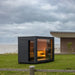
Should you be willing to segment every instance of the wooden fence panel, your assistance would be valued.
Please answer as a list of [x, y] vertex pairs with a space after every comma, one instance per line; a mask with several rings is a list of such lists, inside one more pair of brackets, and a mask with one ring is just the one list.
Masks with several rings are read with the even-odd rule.
[[35, 75], [35, 72], [71, 72], [75, 73], [75, 70], [57, 70], [45, 69], [35, 69], [35, 66], [29, 66], [29, 69], [12, 69], [4, 68], [0, 68], [0, 71], [23, 71], [30, 72], [30, 75]]

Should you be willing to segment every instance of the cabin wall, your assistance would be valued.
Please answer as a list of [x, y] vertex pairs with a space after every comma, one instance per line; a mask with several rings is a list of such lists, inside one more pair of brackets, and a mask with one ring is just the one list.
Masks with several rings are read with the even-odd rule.
[[[61, 40], [61, 47], [60, 45], [61, 49], [60, 47], [62, 53], [66, 52], [64, 53], [71, 52], [75, 52], [75, 38], [60, 38]], [[69, 48], [69, 44], [73, 44], [70, 46]]]
[[18, 61], [21, 62], [28, 62], [28, 40], [24, 38], [19, 38], [18, 41]]

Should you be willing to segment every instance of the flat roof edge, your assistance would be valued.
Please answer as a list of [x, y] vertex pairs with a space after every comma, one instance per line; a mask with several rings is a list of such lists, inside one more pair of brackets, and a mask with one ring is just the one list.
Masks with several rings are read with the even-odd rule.
[[50, 32], [51, 35], [58, 38], [63, 38], [61, 37], [66, 38], [75, 38], [75, 32]]
[[[39, 38], [42, 37], [43, 38], [46, 37], [46, 38], [51, 38], [51, 37], [48, 36], [18, 36], [19, 39], [20, 37], [24, 37], [24, 38]], [[53, 38], [53, 37], [52, 38]]]

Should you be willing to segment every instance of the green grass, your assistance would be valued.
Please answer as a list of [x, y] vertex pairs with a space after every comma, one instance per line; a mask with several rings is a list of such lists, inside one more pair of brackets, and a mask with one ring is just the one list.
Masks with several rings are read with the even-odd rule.
[[[31, 65], [35, 65], [35, 68], [38, 69], [62, 69], [71, 70], [75, 70], [75, 55], [55, 55], [55, 61], [53, 62], [39, 64], [18, 64], [18, 58], [17, 54], [4, 54], [0, 55], [0, 68], [14, 68], [25, 69], [29, 69], [29, 66]], [[20, 72], [6, 71], [0, 71], [0, 75], [29, 75], [29, 73], [27, 72]], [[44, 72], [46, 73], [40, 72], [34, 74], [39, 75], [39, 74], [42, 75], [51, 75], [49, 74], [54, 75], [75, 75], [75, 73], [48, 73]]]

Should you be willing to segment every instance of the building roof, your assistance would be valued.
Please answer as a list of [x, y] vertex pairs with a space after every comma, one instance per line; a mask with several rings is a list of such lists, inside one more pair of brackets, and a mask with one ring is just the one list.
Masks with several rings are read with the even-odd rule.
[[62, 38], [75, 38], [75, 32], [50, 32], [51, 35], [55, 37]]
[[18, 36], [18, 38], [52, 38], [54, 37], [42, 36]]

